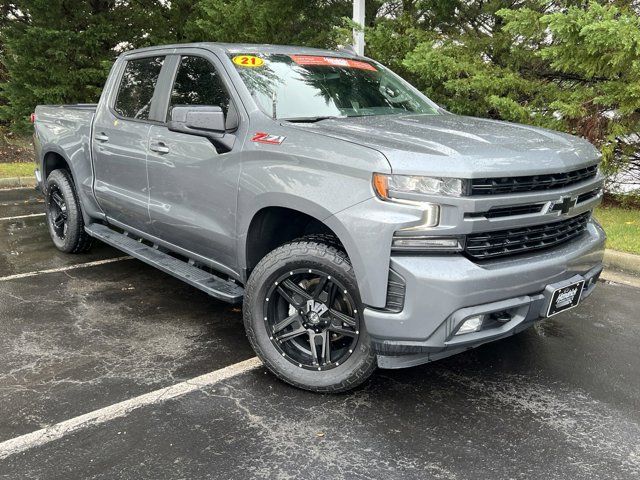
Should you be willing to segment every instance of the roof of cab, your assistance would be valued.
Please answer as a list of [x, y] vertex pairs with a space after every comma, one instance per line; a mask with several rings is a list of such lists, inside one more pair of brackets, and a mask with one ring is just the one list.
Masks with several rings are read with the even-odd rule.
[[286, 54], [319, 55], [324, 56], [336, 56], [350, 58], [358, 58], [356, 54], [346, 49], [336, 50], [319, 49], [308, 47], [280, 45], [262, 44], [234, 43], [202, 42], [198, 43], [187, 43], [155, 46], [131, 50], [122, 53], [126, 56], [136, 54], [148, 51], [161, 50], [167, 50], [187, 48], [202, 48], [225, 53], [239, 53]]

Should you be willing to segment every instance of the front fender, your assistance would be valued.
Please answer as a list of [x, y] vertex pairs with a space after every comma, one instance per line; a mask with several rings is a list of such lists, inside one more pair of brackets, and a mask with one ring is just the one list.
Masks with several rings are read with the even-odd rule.
[[402, 205], [384, 202], [374, 197], [335, 214], [324, 221], [327, 226], [333, 230], [340, 239], [348, 254], [354, 269], [358, 283], [362, 302], [369, 306], [382, 309], [386, 303], [386, 296], [391, 254], [391, 245], [394, 232], [400, 228], [419, 223], [422, 219], [423, 213], [420, 208], [406, 205]]
[[[271, 152], [262, 152], [258, 160], [258, 153], [248, 155], [243, 162], [239, 182], [236, 223], [237, 239], [237, 264], [243, 270], [247, 268], [247, 235], [252, 221], [258, 212], [269, 207], [280, 207], [290, 209], [307, 215], [321, 222], [335, 214], [373, 196], [370, 171], [362, 168], [346, 167], [315, 158], [276, 154]], [[358, 254], [348, 246], [347, 252], [350, 256]], [[342, 242], [341, 234], [336, 233]]]
[[[341, 227], [332, 219], [333, 228], [327, 221], [338, 213], [373, 197], [372, 172], [390, 172], [390, 165], [382, 154], [370, 148], [339, 139], [328, 138], [301, 128], [292, 128], [277, 124], [269, 119], [268, 123], [254, 125], [255, 131], [265, 131], [275, 135], [282, 135], [285, 139], [281, 144], [269, 145], [248, 141], [244, 143], [242, 165], [239, 178], [236, 225], [237, 239], [237, 263], [242, 270], [247, 268], [246, 246], [248, 230], [255, 215], [261, 210], [268, 207], [282, 207], [297, 211], [316, 219], [331, 228], [345, 247], [349, 256], [355, 260], [354, 267], [361, 264], [356, 242], [352, 240], [347, 226]], [[358, 281], [367, 284], [366, 280], [359, 277]], [[362, 298], [371, 298], [367, 292]], [[356, 274], [363, 269], [357, 266]]]

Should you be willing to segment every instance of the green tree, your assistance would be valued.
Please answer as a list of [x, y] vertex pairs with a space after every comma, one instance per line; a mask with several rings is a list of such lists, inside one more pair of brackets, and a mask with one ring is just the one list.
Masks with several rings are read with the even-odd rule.
[[561, 12], [524, 9], [517, 11], [502, 10], [497, 13], [505, 19], [505, 30], [514, 41], [514, 50], [538, 63], [536, 76], [557, 86], [557, 94], [548, 107], [558, 117], [564, 130], [584, 136], [600, 147], [610, 170], [616, 171], [630, 160], [636, 159], [640, 145], [637, 135], [640, 131], [640, 18], [637, 3], [619, 1], [602, 4], [590, 2], [587, 7], [572, 6]]
[[159, 0], [21, 0], [1, 3], [0, 57], [3, 67], [0, 71], [0, 120], [15, 130], [28, 131], [28, 115], [37, 104], [52, 103], [96, 102], [113, 60], [123, 50], [159, 44], [194, 41], [214, 41], [276, 43], [327, 46], [333, 43], [333, 28], [343, 16], [350, 14], [351, 0], [231, 0], [169, 1]]
[[[399, 66], [409, 78], [437, 102], [457, 113], [502, 119], [548, 127], [583, 136], [602, 149], [608, 169], [613, 171], [637, 156], [640, 125], [640, 21], [637, 2], [521, 1], [488, 0], [476, 2], [450, 2], [450, 8], [435, 9], [439, 2], [411, 2], [412, 9], [402, 11], [397, 16], [380, 20], [367, 32], [368, 54]], [[419, 9], [431, 5], [440, 15], [427, 15]], [[401, 40], [393, 45], [383, 39], [394, 35]]]
[[[5, 30], [9, 23], [16, 20], [18, 16], [15, 10], [16, 8], [14, 4], [3, 1], [0, 5], [0, 85], [6, 82], [8, 78], [4, 59], [6, 55], [6, 51], [4, 37], [2, 34]], [[7, 103], [7, 99], [0, 94], [0, 108]], [[4, 134], [0, 129], [0, 146], [4, 140]], [[0, 120], [0, 126], [3, 124]]]
[[36, 105], [46, 103], [89, 103], [97, 101], [112, 63], [121, 51], [151, 45], [189, 40], [190, 18], [196, 10], [196, 3], [184, 0], [165, 1], [161, 0], [21, 0], [0, 5], [0, 58], [2, 65], [0, 72], [0, 121], [16, 131], [29, 131], [28, 118]]
[[204, 41], [236, 42], [302, 45], [320, 47], [329, 47], [335, 43], [334, 27], [339, 25], [344, 17], [351, 15], [352, 2], [348, 0], [201, 0], [199, 4], [199, 17], [195, 22], [197, 29], [192, 31], [194, 39]]
[[5, 50], [3, 60], [7, 75], [6, 81], [2, 83], [0, 93], [7, 103], [0, 108], [0, 117], [15, 129], [24, 129], [29, 114], [37, 103], [61, 103], [73, 101], [96, 101], [99, 96], [101, 84], [115, 54], [112, 48], [122, 36], [118, 29], [116, 0], [69, 1], [65, 0], [27, 0], [14, 3], [13, 18], [3, 27], [1, 39]]
[[[611, 171], [630, 161], [639, 162], [640, 102], [640, 2], [632, 0], [475, 0], [367, 0], [367, 54], [390, 66], [446, 108], [457, 113], [521, 122], [557, 129], [584, 136], [600, 148]], [[0, 120], [11, 124], [13, 129], [25, 128], [28, 115], [37, 103], [96, 102], [113, 59], [123, 50], [156, 44], [192, 41], [216, 41], [293, 44], [326, 47], [350, 41], [351, 0], [28, 0], [0, 3]]]

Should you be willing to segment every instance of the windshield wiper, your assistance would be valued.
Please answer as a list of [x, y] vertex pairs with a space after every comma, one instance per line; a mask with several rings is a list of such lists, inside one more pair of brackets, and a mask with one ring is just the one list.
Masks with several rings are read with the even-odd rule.
[[324, 120], [331, 119], [338, 119], [349, 118], [346, 116], [312, 116], [308, 117], [284, 118], [279, 120], [282, 120], [297, 123], [313, 123]]

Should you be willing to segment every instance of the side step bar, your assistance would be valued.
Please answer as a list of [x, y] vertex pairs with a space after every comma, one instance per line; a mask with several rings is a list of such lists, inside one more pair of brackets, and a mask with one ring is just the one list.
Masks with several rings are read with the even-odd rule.
[[144, 244], [124, 234], [119, 233], [102, 224], [92, 224], [85, 227], [86, 232], [91, 236], [108, 244], [191, 285], [205, 292], [215, 298], [231, 303], [236, 304], [241, 302], [245, 291], [241, 286], [212, 274]]

